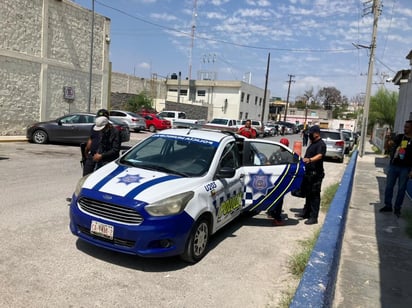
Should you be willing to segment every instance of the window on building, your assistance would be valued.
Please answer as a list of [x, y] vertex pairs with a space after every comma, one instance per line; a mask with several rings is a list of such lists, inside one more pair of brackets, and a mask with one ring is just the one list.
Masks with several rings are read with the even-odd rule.
[[244, 98], [245, 94], [244, 92], [241, 92], [241, 102], [244, 102]]
[[248, 113], [245, 113], [245, 119], [248, 119]]
[[197, 92], [197, 96], [200, 96], [205, 97], [206, 95], [206, 90], [198, 90]]
[[257, 105], [258, 98], [259, 97], [255, 96], [255, 105]]
[[189, 95], [188, 94], [188, 90], [186, 89], [180, 89], [180, 95], [185, 96]]
[[262, 104], [263, 99], [261, 97], [259, 100], [259, 106], [263, 105]]
[[250, 94], [247, 94], [246, 103], [248, 103], [249, 105], [250, 99]]
[[177, 92], [177, 89], [171, 88], [167, 91], [172, 92]]
[[239, 119], [243, 119], [243, 112], [240, 112], [239, 115]]

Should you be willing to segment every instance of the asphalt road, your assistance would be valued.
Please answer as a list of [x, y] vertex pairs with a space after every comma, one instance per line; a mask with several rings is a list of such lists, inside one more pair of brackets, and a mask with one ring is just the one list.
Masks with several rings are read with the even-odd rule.
[[[63, 145], [39, 145], [24, 143], [0, 143], [0, 224], [1, 240], [0, 263], [0, 307], [232, 307], [277, 307], [284, 292], [298, 283], [289, 272], [287, 266], [288, 260], [298, 250], [300, 240], [311, 236], [321, 225], [308, 226], [294, 217], [294, 213], [303, 206], [303, 200], [289, 196], [285, 197], [284, 212], [289, 218], [283, 227], [273, 227], [264, 213], [251, 218], [242, 218], [231, 224], [212, 238], [210, 250], [203, 260], [194, 265], [188, 265], [178, 258], [148, 259], [107, 251], [84, 243], [71, 234], [68, 227], [69, 222], [67, 197], [71, 195], [81, 174], [79, 147]], [[324, 187], [339, 181], [346, 165], [327, 161]], [[150, 133], [134, 133], [130, 145]], [[297, 135], [289, 137], [292, 146]], [[324, 214], [319, 219], [323, 223]], [[270, 139], [280, 140], [279, 136]]]

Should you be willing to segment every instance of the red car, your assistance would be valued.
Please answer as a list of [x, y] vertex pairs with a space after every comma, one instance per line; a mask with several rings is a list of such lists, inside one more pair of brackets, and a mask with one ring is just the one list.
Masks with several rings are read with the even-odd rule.
[[162, 118], [152, 113], [147, 113], [145, 114], [140, 114], [145, 118], [146, 122], [146, 128], [151, 132], [156, 132], [154, 131], [159, 130], [168, 129], [172, 127], [172, 126], [170, 121]]

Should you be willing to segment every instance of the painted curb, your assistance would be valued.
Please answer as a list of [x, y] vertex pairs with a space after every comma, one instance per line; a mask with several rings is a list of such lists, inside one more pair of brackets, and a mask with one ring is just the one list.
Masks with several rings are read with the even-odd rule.
[[313, 307], [330, 307], [333, 301], [334, 291], [338, 270], [342, 243], [348, 209], [350, 202], [355, 171], [358, 154], [357, 150], [353, 152], [349, 163], [342, 177], [341, 183], [332, 201], [317, 241], [311, 255], [300, 282], [291, 303], [290, 308]]

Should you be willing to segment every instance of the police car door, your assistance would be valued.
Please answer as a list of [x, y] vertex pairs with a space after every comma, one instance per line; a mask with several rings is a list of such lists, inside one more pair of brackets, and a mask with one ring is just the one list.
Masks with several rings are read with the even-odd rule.
[[244, 183], [243, 204], [243, 211], [250, 211], [257, 212], [269, 209], [277, 205], [287, 192], [299, 188], [303, 178], [304, 170], [303, 162], [298, 155], [293, 153], [291, 149], [278, 143], [253, 139], [253, 140], [244, 140], [243, 157]]
[[[212, 198], [212, 201], [215, 212], [216, 228], [218, 229], [234, 219], [241, 213], [242, 207], [243, 183], [242, 179], [240, 179], [242, 172], [241, 164], [238, 149], [235, 142], [229, 142], [225, 147], [220, 157], [214, 182], [208, 184]], [[232, 176], [219, 176], [219, 170], [223, 170], [225, 169], [228, 171], [232, 170]]]

